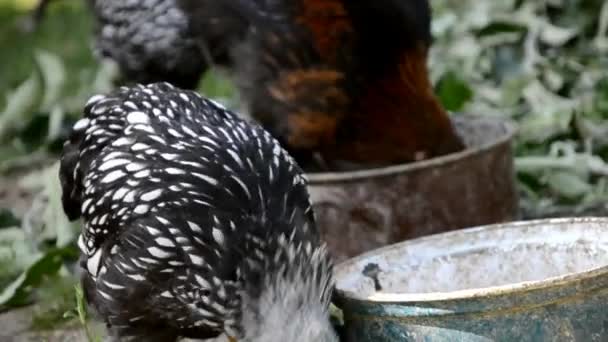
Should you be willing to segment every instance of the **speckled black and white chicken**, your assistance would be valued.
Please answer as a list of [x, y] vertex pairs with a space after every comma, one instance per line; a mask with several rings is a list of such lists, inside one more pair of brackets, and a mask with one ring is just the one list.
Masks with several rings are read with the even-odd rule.
[[328, 306], [333, 287], [332, 263], [316, 229], [305, 181], [299, 167], [267, 132], [193, 92], [181, 90], [165, 83], [124, 87], [111, 94], [91, 97], [64, 148], [60, 170], [64, 210], [70, 219], [83, 218], [84, 227], [79, 240], [85, 272], [82, 280], [86, 298], [105, 321], [112, 335], [120, 341], [172, 341], [179, 337], [208, 338], [224, 333], [239, 341], [282, 342], [337, 341], [329, 320]]
[[[224, 65], [230, 64], [228, 48], [244, 29], [241, 25], [240, 18], [223, 14], [228, 9], [216, 0], [88, 0], [96, 19], [96, 48], [99, 54], [117, 62], [125, 78], [131, 81], [143, 83], [165, 81], [184, 88], [194, 88], [205, 71], [211, 64]], [[184, 11], [196, 11], [198, 14], [195, 26]]]
[[[211, 65], [230, 66], [229, 47], [236, 43], [245, 32], [246, 27], [242, 18], [231, 14], [231, 7], [222, 1], [214, 0], [86, 0], [95, 20], [95, 35], [94, 50], [99, 57], [112, 60], [118, 65], [125, 81], [144, 83], [166, 81], [183, 88], [195, 89], [201, 76]], [[41, 0], [33, 13], [33, 22], [39, 22], [51, 0]]]

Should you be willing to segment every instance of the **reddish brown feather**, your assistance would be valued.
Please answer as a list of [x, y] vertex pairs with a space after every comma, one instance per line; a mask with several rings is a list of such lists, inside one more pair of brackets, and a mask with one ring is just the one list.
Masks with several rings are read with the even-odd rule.
[[323, 60], [333, 62], [337, 53], [343, 46], [345, 39], [353, 33], [353, 30], [350, 19], [342, 1], [340, 0], [305, 0], [301, 2], [301, 12], [296, 21], [308, 29], [312, 35], [315, 43], [315, 48]]
[[396, 71], [367, 84], [363, 96], [353, 105], [353, 112], [343, 121], [344, 138], [336, 142], [336, 147], [328, 147], [327, 153], [332, 158], [367, 163], [386, 163], [412, 161], [457, 151], [463, 148], [463, 144], [455, 132], [447, 114], [434, 94], [428, 75], [426, 63], [427, 47], [420, 46], [416, 49], [404, 52]]
[[337, 128], [345, 113], [342, 109], [346, 107], [348, 98], [340, 84], [343, 80], [343, 75], [339, 72], [332, 70], [313, 69], [309, 70], [297, 70], [286, 73], [269, 87], [269, 95], [278, 101], [289, 104], [292, 109], [286, 116], [287, 131], [286, 138], [287, 142], [291, 147], [299, 149], [313, 149], [324, 145], [333, 144]]
[[[272, 63], [279, 75], [267, 85], [267, 94], [280, 105], [271, 109], [268, 113], [257, 111], [254, 115], [270, 127], [274, 128], [273, 132], [281, 137], [289, 149], [303, 151], [320, 152], [326, 161], [343, 160], [367, 164], [386, 164], [413, 161], [445, 154], [461, 150], [464, 146], [452, 127], [449, 117], [435, 96], [426, 65], [429, 40], [422, 36], [377, 37], [390, 45], [370, 43], [369, 37], [364, 35], [371, 33], [360, 24], [356, 27], [344, 0], [300, 0], [295, 23], [308, 32], [309, 44], [320, 58], [309, 65], [301, 62], [295, 70]], [[290, 55], [288, 50], [271, 51], [280, 55]], [[383, 20], [373, 17], [368, 25], [378, 24], [372, 20]], [[369, 65], [375, 62], [383, 65]]]

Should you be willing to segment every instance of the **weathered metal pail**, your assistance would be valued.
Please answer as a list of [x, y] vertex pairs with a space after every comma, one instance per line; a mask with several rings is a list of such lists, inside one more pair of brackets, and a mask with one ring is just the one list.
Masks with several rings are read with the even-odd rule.
[[608, 341], [608, 218], [552, 219], [487, 226], [425, 237], [382, 248], [349, 260], [339, 265], [336, 270], [337, 282], [336, 304], [343, 310], [346, 341], [374, 342], [379, 341], [477, 342], [498, 341], [528, 342], [561, 341], [593, 342]]
[[413, 163], [362, 171], [335, 173], [308, 173], [310, 191], [319, 227], [334, 257], [339, 261], [382, 246], [421, 236], [474, 226], [510, 221], [515, 219], [518, 211], [517, 193], [515, 184], [511, 143], [515, 129], [510, 122], [488, 117], [459, 116], [454, 119], [454, 125], [468, 148], [461, 152]]

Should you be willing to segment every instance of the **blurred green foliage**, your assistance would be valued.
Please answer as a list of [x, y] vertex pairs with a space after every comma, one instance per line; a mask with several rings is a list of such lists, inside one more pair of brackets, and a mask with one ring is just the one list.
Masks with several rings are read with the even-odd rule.
[[607, 213], [608, 193], [604, 183], [608, 168], [604, 161], [608, 156], [608, 72], [608, 2], [589, 0], [509, 0], [499, 1], [457, 0], [434, 0], [433, 4], [435, 11], [433, 27], [436, 40], [431, 55], [432, 78], [438, 82], [438, 94], [448, 109], [505, 117], [516, 121], [519, 128], [516, 144], [516, 163], [522, 196], [522, 209], [526, 218], [587, 214], [601, 215]]

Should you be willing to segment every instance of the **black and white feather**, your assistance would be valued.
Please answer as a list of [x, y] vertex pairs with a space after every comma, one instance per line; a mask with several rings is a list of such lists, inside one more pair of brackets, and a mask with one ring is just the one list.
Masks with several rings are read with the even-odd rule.
[[138, 82], [149, 82], [166, 81], [184, 87], [192, 88], [196, 85], [202, 73], [207, 67], [207, 62], [195, 38], [190, 31], [189, 24], [186, 14], [178, 7], [175, 0], [88, 0], [96, 21], [96, 31], [95, 50], [100, 57], [111, 59], [117, 63], [124, 77], [131, 81]]
[[86, 105], [83, 118], [76, 123], [62, 155], [60, 173], [65, 213], [72, 219], [83, 217], [84, 227], [79, 240], [84, 268], [83, 285], [87, 299], [106, 322], [112, 334], [121, 340], [152, 341], [171, 341], [181, 336], [200, 338], [214, 337], [223, 332], [242, 341], [335, 341], [327, 311], [333, 286], [331, 261], [317, 231], [302, 172], [292, 159], [267, 132], [193, 92], [181, 90], [165, 83], [124, 87], [109, 95], [94, 96]]
[[120, 68], [124, 77], [131, 81], [143, 83], [165, 81], [184, 88], [195, 88], [202, 74], [212, 65], [230, 66], [229, 48], [244, 35], [246, 28], [244, 21], [240, 18], [230, 14], [231, 10], [222, 1], [214, 0], [88, 0], [96, 20], [96, 51], [101, 57], [108, 58], [116, 62]]

